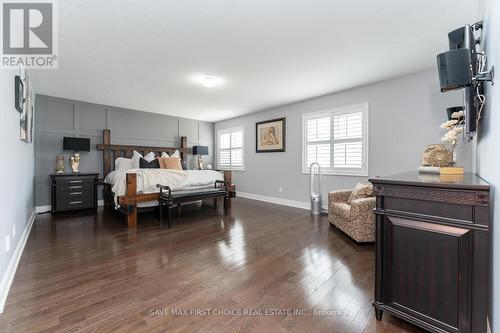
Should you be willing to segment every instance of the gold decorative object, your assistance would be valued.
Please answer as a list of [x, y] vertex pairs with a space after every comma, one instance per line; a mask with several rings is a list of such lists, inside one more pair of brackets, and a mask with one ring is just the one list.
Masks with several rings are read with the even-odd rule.
[[453, 152], [448, 149], [442, 144], [432, 144], [428, 145], [423, 154], [423, 166], [443, 167], [447, 167], [452, 166], [453, 162]]
[[203, 159], [202, 155], [198, 155], [197, 161], [198, 165], [198, 169], [201, 170], [203, 170], [204, 169], [203, 164]]
[[79, 172], [80, 155], [77, 153], [76, 153], [70, 157], [70, 161], [73, 174], [74, 173], [79, 173]]
[[56, 173], [59, 174], [64, 174], [64, 156], [57, 156], [56, 159]]

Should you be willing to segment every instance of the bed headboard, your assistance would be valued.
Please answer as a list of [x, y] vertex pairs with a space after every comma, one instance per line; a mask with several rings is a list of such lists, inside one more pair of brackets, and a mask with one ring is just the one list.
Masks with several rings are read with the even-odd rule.
[[130, 158], [133, 154], [134, 149], [143, 155], [152, 152], [159, 156], [162, 152], [173, 153], [177, 149], [180, 153], [181, 159], [185, 161], [186, 159], [186, 155], [191, 153], [191, 149], [187, 147], [187, 136], [180, 136], [180, 147], [162, 147], [146, 146], [124, 145], [117, 145], [111, 144], [111, 134], [110, 129], [103, 129], [103, 144], [97, 144], [97, 150], [103, 151], [103, 178], [107, 176], [111, 171], [115, 170], [115, 159], [119, 157], [125, 157]]

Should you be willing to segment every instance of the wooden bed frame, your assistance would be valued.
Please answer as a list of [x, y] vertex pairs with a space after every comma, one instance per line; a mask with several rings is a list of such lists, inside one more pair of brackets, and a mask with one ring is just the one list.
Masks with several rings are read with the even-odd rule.
[[[111, 144], [111, 134], [110, 129], [103, 129], [103, 144], [98, 144], [97, 149], [103, 151], [103, 179], [112, 171], [115, 169], [115, 159], [119, 157], [132, 157], [134, 149], [143, 155], [143, 156], [150, 152], [154, 152], [158, 157], [163, 152], [172, 153], [178, 150], [183, 161], [186, 161], [186, 155], [191, 153], [191, 149], [187, 147], [187, 136], [180, 136], [180, 147], [161, 147], [145, 146], [117, 145]], [[118, 204], [123, 207], [126, 215], [127, 224], [129, 228], [137, 228], [137, 203], [158, 200], [160, 193], [147, 193], [137, 192], [137, 173], [126, 173], [126, 194], [118, 197]], [[103, 198], [105, 201], [105, 206], [114, 206], [114, 193], [112, 192], [110, 184], [103, 183], [104, 187], [103, 192]], [[223, 171], [224, 175], [224, 180], [228, 190], [234, 193], [234, 187], [231, 183], [231, 171]], [[231, 197], [228, 197], [227, 207], [231, 208]]]

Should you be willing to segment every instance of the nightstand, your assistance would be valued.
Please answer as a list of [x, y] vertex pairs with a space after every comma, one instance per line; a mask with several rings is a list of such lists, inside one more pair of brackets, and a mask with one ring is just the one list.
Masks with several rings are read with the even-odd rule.
[[63, 175], [54, 174], [50, 174], [51, 182], [52, 213], [84, 209], [97, 209], [97, 197], [98, 173], [72, 173], [70, 174], [61, 174]]

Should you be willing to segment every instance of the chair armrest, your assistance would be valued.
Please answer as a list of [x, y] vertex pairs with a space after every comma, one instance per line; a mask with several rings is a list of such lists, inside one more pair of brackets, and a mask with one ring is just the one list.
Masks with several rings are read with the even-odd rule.
[[366, 198], [362, 198], [350, 201], [352, 202], [350, 203], [353, 208], [355, 207], [359, 207], [361, 209], [370, 210], [370, 211], [374, 209], [376, 205], [376, 197], [370, 197]]
[[352, 191], [353, 190], [336, 190], [338, 191], [333, 191], [328, 193], [328, 195], [329, 203], [336, 202], [340, 202], [347, 203]]

